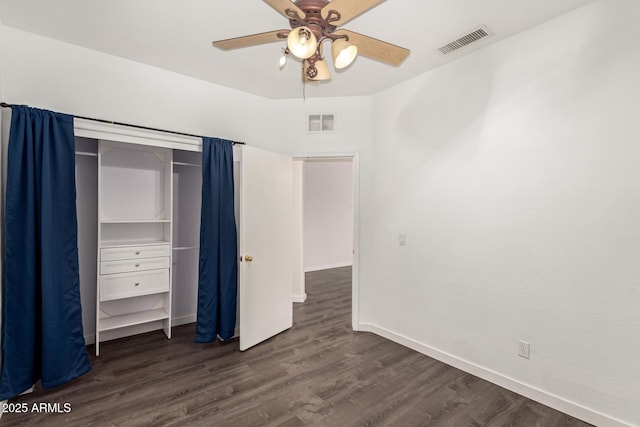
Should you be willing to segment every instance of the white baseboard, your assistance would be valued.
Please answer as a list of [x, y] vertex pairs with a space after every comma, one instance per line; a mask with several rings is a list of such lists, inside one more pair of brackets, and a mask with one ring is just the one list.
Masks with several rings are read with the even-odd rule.
[[35, 384], [32, 386], [31, 387], [20, 394], [21, 395], [29, 394], [33, 392], [35, 388]]
[[346, 261], [335, 263], [316, 266], [305, 267], [303, 272], [310, 272], [335, 268], [350, 266], [353, 264], [352, 260], [348, 260], [350, 261]]
[[197, 320], [197, 314], [193, 313], [195, 314], [186, 315], [172, 318], [172, 326], [178, 326], [191, 323], [195, 323]]
[[95, 344], [95, 334], [90, 334], [92, 335], [84, 335], [85, 345], [87, 345]]
[[292, 302], [295, 303], [303, 303], [305, 302], [307, 298], [307, 294], [305, 293], [301, 295], [293, 295], [292, 298]]
[[364, 332], [370, 332], [390, 340], [447, 364], [536, 401], [589, 423], [599, 426], [628, 427], [632, 425], [602, 413], [522, 382], [500, 373], [460, 358], [384, 328], [368, 323], [360, 322], [357, 330]]

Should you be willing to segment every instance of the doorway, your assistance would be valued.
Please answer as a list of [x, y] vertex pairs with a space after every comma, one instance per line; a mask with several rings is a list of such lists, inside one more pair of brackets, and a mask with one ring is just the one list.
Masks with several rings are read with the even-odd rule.
[[357, 331], [358, 317], [358, 189], [358, 154], [334, 155], [313, 155], [294, 158], [294, 219], [296, 255], [294, 262], [294, 277], [293, 302], [303, 302], [306, 298], [305, 273], [342, 267], [351, 266], [352, 322], [352, 329]]

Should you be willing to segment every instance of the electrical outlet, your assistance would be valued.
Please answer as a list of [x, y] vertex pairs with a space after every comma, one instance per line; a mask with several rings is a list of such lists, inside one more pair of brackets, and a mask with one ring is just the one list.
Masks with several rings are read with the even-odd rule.
[[398, 237], [398, 241], [399, 245], [403, 246], [406, 245], [406, 235], [404, 234], [399, 234]]
[[530, 343], [522, 341], [518, 341], [518, 355], [526, 359], [529, 359], [530, 355]]

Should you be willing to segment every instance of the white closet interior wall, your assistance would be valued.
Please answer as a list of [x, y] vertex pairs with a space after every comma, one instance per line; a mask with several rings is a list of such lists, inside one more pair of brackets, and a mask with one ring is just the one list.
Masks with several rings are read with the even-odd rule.
[[174, 325], [196, 322], [199, 248], [199, 237], [202, 183], [202, 153], [174, 150], [173, 183], [174, 181], [173, 202], [173, 284], [174, 288], [173, 297], [173, 315]]
[[96, 315], [97, 267], [96, 249], [98, 245], [98, 171], [97, 140], [76, 137], [75, 141], [76, 147], [76, 197], [78, 224], [78, 248], [81, 298], [83, 326], [86, 344], [95, 342]]

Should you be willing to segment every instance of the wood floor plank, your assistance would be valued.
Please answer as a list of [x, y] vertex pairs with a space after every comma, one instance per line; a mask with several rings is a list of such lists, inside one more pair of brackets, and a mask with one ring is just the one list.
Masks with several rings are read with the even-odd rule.
[[32, 425], [47, 426], [260, 426], [500, 426], [583, 427], [587, 424], [373, 334], [351, 331], [351, 269], [346, 267], [307, 274], [307, 302], [294, 305], [294, 320], [292, 328], [244, 352], [239, 352], [237, 339], [224, 343], [198, 344], [193, 342], [195, 331], [194, 324], [173, 328], [173, 339], [167, 340], [161, 331], [101, 343], [101, 357], [93, 357], [93, 348], [88, 348], [93, 371], [69, 384], [50, 390], [37, 388], [35, 392], [12, 400], [29, 404], [41, 402], [72, 403], [71, 413], [53, 414], [49, 413], [3, 414], [2, 426]]

